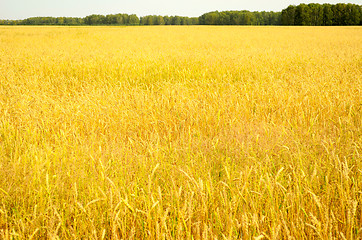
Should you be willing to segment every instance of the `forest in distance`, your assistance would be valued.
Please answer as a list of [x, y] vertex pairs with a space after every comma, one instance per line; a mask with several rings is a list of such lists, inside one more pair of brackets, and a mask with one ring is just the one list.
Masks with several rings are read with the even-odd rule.
[[215, 11], [204, 14], [198, 17], [167, 16], [151, 15], [140, 17], [134, 14], [113, 14], [105, 15], [93, 14], [83, 18], [75, 17], [32, 17], [21, 20], [0, 20], [0, 25], [69, 25], [67, 26], [96, 25], [100, 26], [103, 25], [117, 26], [124, 25], [287, 25], [291, 26], [295, 25], [302, 26], [337, 26], [362, 25], [362, 6], [355, 4], [346, 4], [342, 3], [334, 4], [323, 4], [312, 3], [308, 4], [291, 5], [279, 12], [264, 12], [266, 11], [259, 12], [255, 11], [253, 12], [245, 10], [241, 11]]

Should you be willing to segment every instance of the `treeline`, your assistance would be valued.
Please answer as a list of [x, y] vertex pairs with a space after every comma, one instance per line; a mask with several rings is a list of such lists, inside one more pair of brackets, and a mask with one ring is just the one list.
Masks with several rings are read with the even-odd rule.
[[197, 17], [192, 18], [188, 17], [174, 16], [168, 16], [150, 15], [139, 18], [134, 14], [130, 15], [126, 14], [115, 14], [103, 15], [93, 14], [83, 18], [67, 17], [33, 17], [22, 20], [0, 20], [0, 25], [71, 25], [69, 26], [76, 25], [199, 25], [199, 18]]
[[313, 3], [309, 4], [301, 4], [297, 6], [291, 5], [280, 12], [261, 12], [239, 11], [227, 11], [219, 12], [217, 11], [204, 14], [199, 17], [199, 24], [204, 25], [293, 25], [316, 26], [327, 26], [358, 25], [362, 25], [362, 6], [354, 4], [345, 4], [341, 3], [333, 5], [331, 4], [318, 4]]
[[244, 10], [245, 11], [227, 11], [219, 12], [217, 11], [206, 13], [199, 17], [199, 24], [202, 25], [280, 25], [281, 16], [281, 12], [264, 12], [266, 11], [260, 12], [252, 12]]
[[83, 18], [69, 17], [33, 17], [22, 20], [0, 20], [0, 25], [93, 25], [303, 25], [322, 26], [355, 25], [362, 25], [362, 6], [354, 4], [345, 4], [341, 3], [333, 5], [331, 4], [318, 4], [312, 3], [310, 4], [301, 4], [297, 6], [291, 5], [280, 12], [266, 12], [234, 11], [210, 12], [194, 18], [177, 16], [168, 16], [150, 15], [139, 18], [134, 14], [118, 14], [100, 15], [94, 14]]
[[199, 23], [199, 18], [197, 17], [190, 18], [190, 17], [170, 16], [149, 15], [148, 15], [140, 18], [140, 25], [198, 25]]
[[84, 19], [84, 24], [87, 25], [139, 25], [140, 21], [136, 14], [129, 15], [127, 14], [111, 14], [104, 16], [105, 15], [100, 15], [92, 14], [94, 15], [86, 16]]
[[33, 17], [22, 20], [0, 20], [0, 25], [67, 25], [71, 26], [82, 25], [140, 25], [140, 19], [134, 14], [130, 15], [126, 14], [117, 14], [101, 15], [93, 14], [83, 18], [69, 17]]
[[362, 25], [362, 6], [354, 4], [343, 4], [341, 3], [333, 5], [329, 4], [318, 4], [312, 3], [310, 4], [301, 4], [297, 6], [292, 5], [282, 11], [281, 18], [281, 24], [284, 25], [319, 26], [329, 26], [352, 25]]
[[52, 17], [32, 17], [22, 20], [0, 20], [0, 24], [3, 25], [84, 25], [84, 19], [82, 18], [68, 17], [56, 17], [58, 18]]

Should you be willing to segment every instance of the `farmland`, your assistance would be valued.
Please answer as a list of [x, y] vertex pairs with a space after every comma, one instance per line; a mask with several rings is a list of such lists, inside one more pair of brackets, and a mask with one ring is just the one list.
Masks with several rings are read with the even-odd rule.
[[362, 27], [293, 27], [139, 26], [135, 27], [0, 27], [0, 239], [242, 239], [362, 239]]

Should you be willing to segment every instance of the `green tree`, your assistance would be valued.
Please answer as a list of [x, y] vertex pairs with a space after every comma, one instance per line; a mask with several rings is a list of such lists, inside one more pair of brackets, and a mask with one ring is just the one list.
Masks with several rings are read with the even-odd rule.
[[344, 4], [335, 4], [337, 5], [332, 5], [333, 16], [333, 25], [342, 26], [340, 25], [345, 25], [345, 15], [344, 13], [345, 9]]
[[296, 7], [295, 16], [295, 25], [299, 25], [304, 26], [311, 25], [311, 15], [309, 6], [305, 4], [301, 4]]
[[217, 25], [219, 17], [219, 13], [216, 11], [217, 12], [212, 12], [207, 14], [205, 18], [205, 24], [208, 25]]
[[347, 4], [345, 10], [346, 17], [345, 21], [346, 25], [359, 25], [360, 21], [360, 11], [359, 11], [361, 8], [359, 6], [351, 4]]
[[282, 18], [281, 16], [282, 25], [295, 25], [295, 18], [296, 6], [292, 5], [291, 5], [286, 8], [287, 9], [282, 10]]
[[101, 25], [106, 23], [106, 17], [102, 15], [98, 15], [94, 14], [92, 15], [86, 16], [84, 19], [85, 24], [88, 25]]
[[168, 16], [164, 16], [163, 19], [164, 17], [164, 21], [165, 25], [171, 25], [171, 18]]
[[127, 23], [126, 21], [125, 24], [130, 25], [139, 25], [140, 23], [140, 19], [136, 16], [138, 15], [133, 14], [131, 15], [129, 15]]
[[231, 23], [230, 14], [227, 12], [220, 12], [218, 19], [218, 24], [221, 25], [230, 25]]
[[308, 4], [308, 6], [310, 10], [310, 21], [311, 19], [310, 25], [319, 26], [323, 25], [323, 9], [322, 5], [318, 4], [310, 3], [312, 4]]
[[181, 25], [181, 18], [178, 16], [173, 16], [172, 19], [172, 25]]
[[323, 4], [323, 25], [328, 26], [334, 25], [333, 24], [333, 13], [332, 8], [330, 4]]
[[191, 19], [192, 25], [198, 25], [199, 23], [199, 18], [195, 17], [194, 17], [192, 18]]

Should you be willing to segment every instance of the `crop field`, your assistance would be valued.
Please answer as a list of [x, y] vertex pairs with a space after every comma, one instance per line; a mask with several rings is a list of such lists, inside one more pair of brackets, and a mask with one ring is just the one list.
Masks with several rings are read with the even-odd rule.
[[362, 239], [362, 27], [278, 27], [152, 26], [148, 27], [0, 27], [0, 239], [350, 239]]

